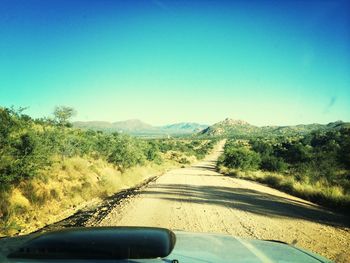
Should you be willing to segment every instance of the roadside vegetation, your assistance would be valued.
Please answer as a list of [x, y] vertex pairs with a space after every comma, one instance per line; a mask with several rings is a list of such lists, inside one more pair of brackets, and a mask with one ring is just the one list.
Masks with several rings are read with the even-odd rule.
[[270, 138], [254, 137], [247, 139], [232, 139], [227, 141], [224, 149], [224, 153], [220, 158], [218, 166], [221, 172], [240, 178], [254, 180], [268, 185], [300, 197], [328, 207], [341, 212], [349, 214], [350, 208], [350, 128], [344, 128], [339, 130], [317, 131], [301, 136], [283, 136]]
[[118, 133], [107, 134], [99, 131], [83, 130], [72, 128], [69, 120], [75, 113], [74, 109], [67, 107], [56, 107], [53, 114], [53, 118], [43, 119], [33, 119], [24, 113], [24, 109], [0, 108], [0, 235], [11, 235], [33, 230], [68, 216], [86, 202], [98, 198], [105, 197], [123, 189], [137, 185], [149, 177], [158, 175], [172, 167], [183, 166], [203, 157], [210, 151], [215, 144], [215, 140], [169, 139], [141, 139]]

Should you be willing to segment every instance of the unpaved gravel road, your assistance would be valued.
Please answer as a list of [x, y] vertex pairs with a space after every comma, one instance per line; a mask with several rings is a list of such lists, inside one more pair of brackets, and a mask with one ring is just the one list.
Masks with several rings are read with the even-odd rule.
[[215, 151], [202, 162], [188, 168], [176, 169], [168, 172], [134, 195], [121, 201], [101, 220], [89, 225], [112, 226], [153, 226], [195, 232], [209, 232], [229, 234], [241, 237], [281, 240], [311, 250], [338, 262], [350, 262], [350, 231], [348, 218], [334, 214], [311, 203], [257, 183], [221, 175], [215, 171], [215, 165], [223, 145], [223, 141]]

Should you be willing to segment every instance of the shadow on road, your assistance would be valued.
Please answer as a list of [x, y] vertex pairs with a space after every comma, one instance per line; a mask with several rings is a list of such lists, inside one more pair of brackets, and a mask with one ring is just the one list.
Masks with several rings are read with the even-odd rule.
[[261, 215], [272, 217], [280, 217], [300, 219], [306, 220], [339, 227], [348, 227], [350, 220], [344, 216], [319, 209], [319, 207], [306, 204], [299, 201], [276, 196], [269, 194], [249, 189], [236, 188], [232, 187], [222, 187], [206, 185], [204, 186], [180, 184], [155, 184], [148, 187], [148, 188], [140, 192], [143, 198], [157, 198], [177, 202], [189, 202], [200, 205], [202, 204], [209, 205], [223, 206], [228, 208], [237, 209]]
[[216, 167], [216, 163], [218, 162], [214, 161], [206, 161], [206, 163], [204, 164], [199, 163], [199, 164], [193, 165], [190, 167], [185, 169], [198, 170], [213, 171], [217, 171]]

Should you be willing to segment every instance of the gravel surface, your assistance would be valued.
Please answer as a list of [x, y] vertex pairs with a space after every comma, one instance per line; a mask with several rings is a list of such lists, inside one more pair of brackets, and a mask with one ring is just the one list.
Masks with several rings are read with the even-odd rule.
[[215, 171], [216, 161], [222, 150], [223, 141], [213, 153], [203, 161], [187, 168], [171, 170], [157, 179], [151, 182], [145, 187], [139, 189], [128, 197], [121, 200], [108, 209], [108, 213], [101, 218], [88, 220], [87, 226], [153, 226], [195, 232], [223, 233], [241, 237], [278, 240], [295, 244], [300, 247], [311, 250], [337, 262], [350, 262], [350, 237], [349, 218], [336, 214], [309, 202], [263, 185], [253, 182], [221, 175]]

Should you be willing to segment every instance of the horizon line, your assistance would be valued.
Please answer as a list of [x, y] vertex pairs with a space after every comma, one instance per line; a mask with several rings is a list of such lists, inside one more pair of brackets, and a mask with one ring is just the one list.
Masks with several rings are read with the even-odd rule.
[[120, 122], [135, 121], [135, 120], [154, 127], [159, 127], [177, 124], [188, 123], [196, 124], [201, 125], [212, 126], [225, 120], [228, 119], [236, 121], [242, 121], [246, 122], [250, 125], [258, 127], [275, 127], [273, 126], [282, 127], [288, 126], [309, 125], [317, 124], [322, 125], [327, 125], [331, 123], [341, 122], [343, 123], [347, 123], [350, 121], [337, 120], [324, 123], [315, 122], [309, 123], [288, 124], [274, 124], [256, 125], [241, 119], [226, 118], [220, 121], [210, 124], [206, 124], [194, 121], [187, 121], [173, 122], [169, 122], [165, 124], [152, 124], [136, 118], [130, 118], [132, 119], [128, 119], [116, 121], [95, 120], [86, 120], [88, 121], [78, 120], [72, 121], [72, 123], [80, 122], [84, 123], [95, 122], [105, 122], [111, 124]]

